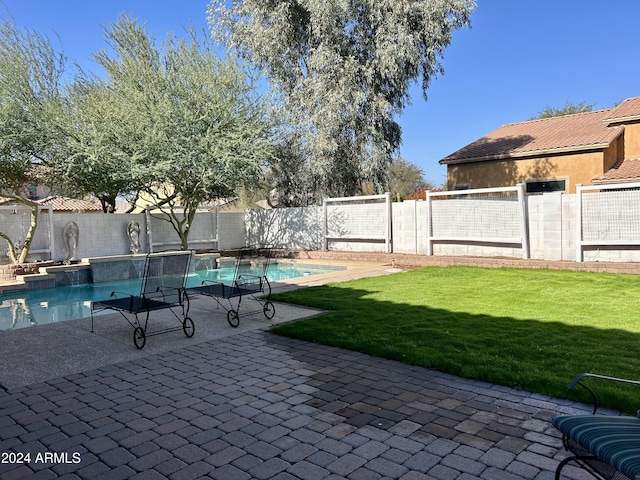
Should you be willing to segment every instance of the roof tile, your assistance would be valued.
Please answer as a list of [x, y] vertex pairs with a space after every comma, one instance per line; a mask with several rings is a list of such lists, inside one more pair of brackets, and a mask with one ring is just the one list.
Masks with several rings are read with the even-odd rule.
[[[531, 120], [523, 122], [507, 124], [440, 160], [440, 164], [451, 164], [487, 160], [538, 155], [572, 151], [599, 149], [607, 146], [623, 132], [623, 126], [609, 127], [602, 121], [612, 114], [613, 108], [562, 116]], [[640, 114], [640, 103], [637, 110]]]
[[629, 182], [630, 181], [640, 181], [640, 158], [632, 158], [628, 159], [620, 160], [609, 170], [602, 175], [594, 177], [591, 182], [594, 184], [615, 183], [621, 181]]
[[640, 97], [633, 97], [622, 102], [616, 107], [610, 111], [609, 115], [605, 116], [603, 122], [609, 124], [632, 120], [636, 120], [640, 119]]
[[102, 212], [101, 206], [93, 202], [65, 197], [59, 196], [50, 196], [36, 201], [36, 203], [45, 206], [52, 206], [54, 211], [85, 211], [83, 212], [91, 211]]

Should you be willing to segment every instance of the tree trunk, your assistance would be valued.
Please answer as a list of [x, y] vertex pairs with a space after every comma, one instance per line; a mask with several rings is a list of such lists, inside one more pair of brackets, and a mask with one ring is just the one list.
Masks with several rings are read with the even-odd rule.
[[37, 227], [39, 210], [38, 212], [38, 205], [34, 204], [31, 207], [30, 222], [30, 226], [24, 241], [17, 264], [20, 264], [25, 262], [30, 249], [31, 243], [33, 239]]
[[25, 206], [29, 207], [31, 211], [30, 216], [30, 227], [24, 239], [21, 243], [22, 246], [17, 249], [14, 242], [7, 234], [0, 232], [0, 238], [4, 239], [8, 247], [8, 255], [13, 264], [18, 264], [25, 263], [37, 226], [38, 221], [39, 207], [36, 203], [21, 197], [13, 195], [5, 195], [8, 197]]
[[8, 255], [11, 261], [14, 265], [18, 263], [16, 260], [16, 256], [15, 247], [11, 239], [5, 234], [1, 232], [0, 233], [0, 238], [2, 238], [6, 241], [8, 248]]

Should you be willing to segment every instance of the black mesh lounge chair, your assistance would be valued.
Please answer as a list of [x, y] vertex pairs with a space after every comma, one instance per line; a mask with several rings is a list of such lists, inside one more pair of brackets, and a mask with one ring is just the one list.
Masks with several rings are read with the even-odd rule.
[[[113, 291], [108, 300], [92, 302], [91, 307], [91, 331], [94, 332], [94, 312], [109, 310], [118, 311], [134, 329], [133, 338], [135, 346], [139, 349], [143, 348], [146, 342], [145, 337], [182, 329], [187, 337], [193, 337], [195, 330], [193, 322], [188, 316], [188, 299], [186, 295], [186, 281], [193, 252], [185, 251], [151, 254], [146, 256], [140, 292], [136, 295], [132, 295]], [[166, 328], [155, 331], [149, 332], [148, 327], [150, 312], [167, 309], [180, 321], [180, 326], [173, 328]]]
[[[271, 248], [255, 247], [246, 247], [231, 253], [236, 255], [234, 275], [233, 280], [227, 284], [221, 282], [204, 280], [200, 286], [189, 288], [188, 293], [200, 294], [213, 298], [219, 306], [227, 310], [227, 321], [233, 327], [239, 327], [239, 317], [261, 312], [270, 320], [275, 314], [275, 307], [270, 300], [271, 286], [267, 278], [268, 271], [271, 260]], [[252, 311], [240, 312], [243, 298], [249, 297], [261, 304], [261, 309]]]

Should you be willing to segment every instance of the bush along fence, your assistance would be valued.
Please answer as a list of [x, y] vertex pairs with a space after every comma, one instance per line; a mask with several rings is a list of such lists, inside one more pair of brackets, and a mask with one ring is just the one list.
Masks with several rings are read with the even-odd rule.
[[[322, 206], [279, 209], [255, 209], [234, 213], [211, 211], [198, 212], [191, 228], [189, 248], [201, 250], [222, 250], [256, 244], [269, 245], [276, 248], [321, 251], [370, 252], [446, 256], [498, 257], [554, 261], [595, 262], [640, 262], [640, 184], [623, 184], [594, 187], [578, 186], [576, 194], [548, 193], [540, 195], [524, 195], [522, 186], [449, 192], [427, 192], [425, 200], [391, 203], [389, 195], [327, 199]], [[77, 256], [81, 258], [131, 254], [131, 242], [127, 233], [130, 222], [138, 222], [140, 253], [180, 248], [179, 237], [168, 222], [146, 214], [52, 213], [41, 216], [46, 219], [36, 232], [34, 242], [37, 246], [29, 260], [63, 261], [69, 256], [69, 249], [63, 231], [70, 221], [78, 226]], [[0, 212], [0, 231], [14, 232], [19, 238], [26, 217], [14, 208], [10, 210], [2, 208]], [[6, 254], [5, 246], [0, 244], [0, 254]]]

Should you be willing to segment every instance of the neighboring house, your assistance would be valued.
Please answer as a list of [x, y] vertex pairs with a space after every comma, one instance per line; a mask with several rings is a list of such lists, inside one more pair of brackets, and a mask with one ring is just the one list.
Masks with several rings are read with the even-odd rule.
[[[54, 213], [103, 213], [102, 207], [99, 201], [94, 199], [77, 199], [53, 194], [51, 187], [42, 182], [34, 179], [33, 183], [29, 183], [24, 185], [20, 193], [22, 197], [42, 206], [51, 206]], [[116, 213], [126, 213], [130, 208], [128, 202], [116, 200]], [[18, 202], [14, 199], [0, 195], [0, 206], [10, 206], [17, 205]], [[41, 170], [38, 176], [45, 177], [47, 173]]]
[[[25, 184], [22, 189], [21, 194], [23, 197], [39, 205], [46, 206], [51, 206], [54, 213], [103, 212], [99, 202], [76, 199], [52, 194], [51, 187], [44, 184], [44, 182], [39, 182], [35, 179], [32, 183]], [[0, 206], [10, 206], [17, 205], [16, 200], [0, 195]], [[41, 168], [37, 170], [37, 177], [46, 177], [46, 171]]]
[[442, 159], [439, 163], [447, 166], [448, 190], [510, 186], [524, 182], [527, 193], [540, 193], [554, 191], [574, 193], [576, 184], [591, 185], [610, 183], [640, 182], [640, 96], [625, 100], [614, 108], [563, 116], [538, 119], [505, 125]]
[[[102, 208], [99, 203], [95, 202], [59, 196], [47, 196], [43, 198], [29, 198], [37, 204], [44, 206], [51, 206], [54, 213], [102, 213]], [[0, 206], [9, 206], [18, 204], [15, 200], [5, 197], [0, 197]]]
[[47, 206], [51, 206], [54, 213], [102, 213], [102, 208], [100, 204], [96, 202], [70, 198], [61, 196], [49, 196], [35, 201], [40, 205]]

